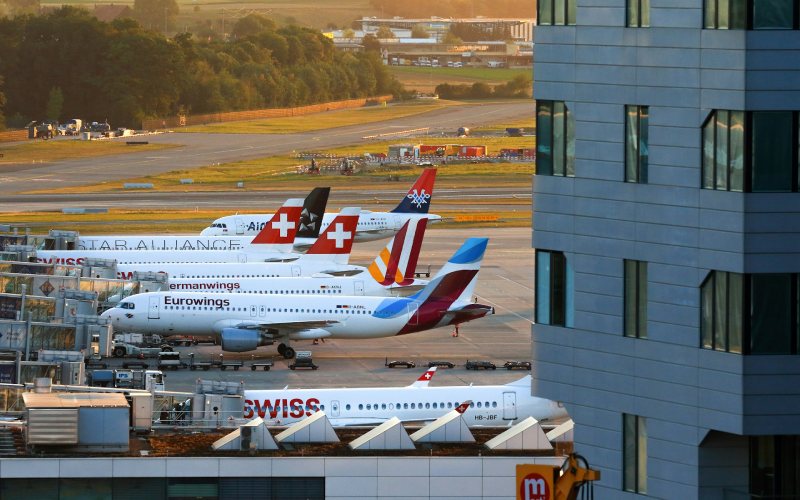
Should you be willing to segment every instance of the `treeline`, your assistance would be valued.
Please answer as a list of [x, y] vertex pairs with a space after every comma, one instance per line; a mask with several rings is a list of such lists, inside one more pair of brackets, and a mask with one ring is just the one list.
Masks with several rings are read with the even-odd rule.
[[493, 87], [485, 83], [476, 82], [471, 85], [465, 84], [440, 84], [435, 87], [435, 92], [440, 98], [447, 99], [475, 99], [498, 98], [530, 98], [532, 93], [532, 78], [525, 75], [518, 75], [507, 83], [496, 85]]
[[520, 17], [531, 18], [535, 17], [535, 3], [528, 0], [441, 0], [437, 2], [431, 2], [427, 0], [407, 0], [400, 2], [393, 0], [370, 0], [370, 4], [377, 10], [381, 12], [383, 17], [400, 16], [408, 18], [436, 16], [458, 18], [479, 16], [492, 17]]
[[376, 53], [353, 54], [334, 51], [333, 43], [316, 31], [295, 26], [277, 27], [266, 18], [255, 16], [240, 20], [235, 39], [228, 41], [195, 40], [190, 34], [181, 34], [172, 39], [144, 29], [135, 20], [123, 19], [104, 24], [81, 9], [64, 7], [46, 15], [0, 19], [0, 77], [4, 78], [0, 92], [5, 94], [6, 121], [17, 123], [42, 118], [67, 119], [75, 117], [100, 121], [107, 118], [113, 126], [136, 126], [143, 119], [174, 114], [179, 112], [202, 113], [291, 106], [399, 92], [403, 89], [389, 74]]

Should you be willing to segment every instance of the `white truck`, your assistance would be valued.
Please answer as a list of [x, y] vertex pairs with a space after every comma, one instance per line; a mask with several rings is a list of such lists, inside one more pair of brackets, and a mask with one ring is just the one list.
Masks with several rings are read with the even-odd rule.
[[98, 387], [109, 387], [135, 389], [165, 391], [164, 377], [162, 372], [158, 370], [141, 370], [119, 369], [100, 369], [89, 372], [89, 384]]
[[116, 333], [114, 336], [114, 341], [144, 347], [159, 347], [165, 344], [165, 343], [161, 336], [154, 334], [130, 333]]
[[153, 347], [143, 347], [123, 342], [114, 341], [112, 348], [112, 356], [120, 358], [130, 356], [142, 358], [145, 357], [158, 357], [159, 353], [164, 352], [172, 352], [173, 350], [171, 346]]

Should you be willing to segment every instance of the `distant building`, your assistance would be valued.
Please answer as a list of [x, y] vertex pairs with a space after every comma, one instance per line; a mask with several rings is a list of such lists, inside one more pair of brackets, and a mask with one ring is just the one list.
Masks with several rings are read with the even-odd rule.
[[362, 17], [361, 22], [363, 32], [374, 32], [380, 27], [388, 27], [394, 29], [405, 29], [410, 30], [416, 26], [422, 26], [436, 39], [441, 40], [454, 24], [466, 24], [478, 28], [487, 33], [494, 33], [501, 29], [507, 30], [513, 40], [532, 42], [535, 22], [535, 18], [485, 18], [481, 17], [473, 18], [441, 18], [437, 17], [425, 18], [390, 18]]
[[95, 4], [91, 14], [99, 20], [105, 22], [110, 22], [116, 19], [125, 18], [133, 18], [133, 11], [129, 5], [119, 5], [111, 4], [105, 5]]

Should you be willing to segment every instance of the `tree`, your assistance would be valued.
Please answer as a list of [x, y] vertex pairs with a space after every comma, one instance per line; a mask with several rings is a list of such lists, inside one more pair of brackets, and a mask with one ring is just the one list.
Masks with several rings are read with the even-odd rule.
[[9, 12], [12, 16], [20, 16], [26, 14], [38, 14], [40, 10], [40, 0], [5, 0], [6, 5]]
[[134, 17], [146, 28], [155, 31], [161, 31], [166, 32], [170, 27], [174, 25], [174, 18], [179, 14], [179, 7], [176, 0], [134, 0], [134, 8], [133, 6]]
[[61, 115], [64, 101], [63, 93], [61, 87], [52, 87], [50, 90], [45, 114], [47, 119], [58, 121]]
[[[0, 90], [0, 131], [5, 129], [5, 121], [4, 117], [3, 112], [5, 105], [5, 97], [2, 91]], [[0, 75], [0, 89], [1, 89], [3, 84], [3, 79]]]
[[389, 27], [385, 26], [380, 26], [377, 31], [375, 36], [379, 39], [394, 39], [395, 37], [394, 33], [392, 31]]
[[355, 38], [355, 31], [352, 29], [348, 28], [343, 31], [343, 37], [346, 39], [351, 40]]
[[422, 24], [418, 24], [412, 27], [411, 34], [411, 38], [422, 38], [424, 39], [429, 38], [429, 34], [426, 28]]
[[371, 34], [366, 34], [362, 39], [362, 45], [365, 52], [380, 52], [381, 48], [380, 42], [375, 35]]
[[258, 13], [252, 13], [238, 20], [233, 27], [232, 33], [235, 37], [239, 38], [256, 35], [264, 31], [274, 31], [276, 28], [276, 23], [271, 19]]
[[445, 35], [443, 39], [443, 43], [448, 44], [455, 45], [462, 44], [463, 40], [452, 32], [453, 31], [448, 31]]

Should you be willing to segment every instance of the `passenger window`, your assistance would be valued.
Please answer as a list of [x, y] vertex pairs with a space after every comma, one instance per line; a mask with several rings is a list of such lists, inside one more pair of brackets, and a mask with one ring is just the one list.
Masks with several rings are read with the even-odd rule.
[[358, 407], [359, 410], [363, 410], [363, 404], [359, 404]]
[[430, 403], [425, 403], [425, 407], [426, 409], [430, 409]]
[[351, 405], [349, 404], [347, 404], [345, 408], [349, 411], [351, 409]]
[[415, 409], [415, 403], [411, 403], [411, 409]]

